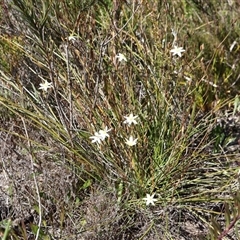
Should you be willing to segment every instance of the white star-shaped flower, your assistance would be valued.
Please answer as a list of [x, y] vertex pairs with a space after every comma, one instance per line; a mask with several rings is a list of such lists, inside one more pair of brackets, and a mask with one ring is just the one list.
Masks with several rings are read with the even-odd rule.
[[98, 133], [101, 139], [101, 140], [105, 140], [106, 137], [110, 137], [109, 136], [108, 132], [112, 130], [107, 128], [109, 127], [105, 127], [105, 129], [104, 130], [100, 130], [99, 133]]
[[94, 132], [96, 133], [92, 136], [88, 138], [92, 139], [92, 143], [95, 143], [96, 142], [100, 144], [102, 140], [103, 142], [107, 136], [108, 138], [109, 136], [108, 132], [112, 130], [107, 128], [109, 127], [105, 127], [105, 129], [103, 130], [98, 131], [100, 132]]
[[185, 52], [185, 50], [181, 47], [174, 46], [174, 48], [169, 51], [174, 55], [172, 56], [177, 55], [180, 57], [181, 57], [183, 52]]
[[47, 81], [46, 79], [44, 82], [45, 83], [40, 83], [40, 85], [39, 89], [44, 90], [42, 91], [47, 91], [48, 89], [53, 87], [52, 83]]
[[154, 198], [155, 192], [153, 195], [147, 194], [147, 197], [142, 199], [146, 201], [146, 204], [147, 206], [151, 204], [154, 205], [156, 204], [154, 202], [158, 200], [156, 199], [154, 199]]
[[130, 136], [128, 140], [127, 138], [125, 143], [129, 146], [133, 146], [137, 144], [137, 138], [135, 139], [134, 140], [133, 136]]
[[133, 116], [132, 112], [129, 116], [124, 116], [125, 120], [126, 119], [123, 123], [128, 124], [130, 126], [133, 122], [133, 124], [137, 124], [137, 121], [135, 119], [139, 116], [135, 115], [137, 116]]
[[102, 139], [101, 138], [101, 137], [98, 132], [95, 132], [95, 134], [89, 138], [92, 139], [92, 143], [95, 143], [96, 142], [100, 144]]
[[76, 36], [70, 35], [68, 38], [69, 41], [75, 42], [76, 40]]
[[125, 56], [121, 53], [118, 53], [116, 56], [116, 57], [120, 62], [124, 61], [127, 62], [127, 60]]

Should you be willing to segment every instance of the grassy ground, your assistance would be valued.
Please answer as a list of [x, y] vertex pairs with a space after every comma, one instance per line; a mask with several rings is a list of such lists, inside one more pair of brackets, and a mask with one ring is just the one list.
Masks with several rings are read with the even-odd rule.
[[239, 189], [240, 177], [240, 101], [239, 97], [240, 55], [240, 6], [238, 1], [192, 0], [164, 1], [148, 0], [112, 1], [46, 0], [7, 0], [1, 2], [0, 13], [1, 28], [0, 45], [0, 139], [1, 143], [0, 184], [0, 233], [3, 239], [173, 239], [239, 239], [240, 199]]

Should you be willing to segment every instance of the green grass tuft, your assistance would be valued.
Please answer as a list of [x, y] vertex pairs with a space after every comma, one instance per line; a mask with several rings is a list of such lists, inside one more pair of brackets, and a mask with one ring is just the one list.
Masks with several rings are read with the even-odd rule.
[[[240, 215], [232, 206], [239, 203], [239, 199], [234, 196], [238, 189], [238, 151], [230, 152], [225, 150], [239, 138], [229, 126], [219, 124], [225, 112], [236, 118], [239, 114], [239, 40], [240, 28], [238, 18], [240, 8], [237, 2], [233, 1], [121, 1], [48, 1], [14, 0], [10, 3], [3, 2], [1, 12], [1, 22], [3, 26], [0, 42], [1, 65], [0, 70], [0, 112], [1, 122], [19, 125], [18, 130], [2, 124], [1, 131], [19, 140], [19, 146], [27, 151], [33, 161], [39, 162], [38, 151], [46, 151], [55, 162], [61, 161], [60, 155], [64, 155], [64, 164], [77, 174], [79, 182], [75, 194], [83, 193], [85, 200], [88, 195], [87, 191], [105, 182], [107, 191], [111, 188], [123, 215], [119, 223], [123, 221], [127, 230], [133, 222], [125, 219], [142, 216], [131, 214], [139, 209], [145, 209], [143, 198], [148, 194], [155, 193], [158, 200], [155, 207], [160, 211], [166, 210], [169, 214], [163, 222], [160, 238], [171, 239], [175, 237], [167, 218], [173, 218], [173, 212], [178, 211], [191, 215], [196, 220], [202, 221], [205, 227], [210, 229], [204, 236], [210, 239], [222, 239], [236, 224]], [[109, 136], [99, 144], [91, 142], [90, 137], [106, 127], [110, 129]], [[32, 227], [32, 234], [48, 238], [44, 231], [45, 220], [41, 220], [41, 210], [39, 210], [40, 221]], [[137, 236], [142, 239], [158, 231], [153, 221]], [[137, 116], [138, 124], [129, 126], [124, 123], [125, 117], [131, 113]], [[174, 46], [181, 47], [185, 50], [180, 57], [171, 53]], [[96, 230], [100, 235], [100, 229], [88, 227], [83, 218], [81, 229], [91, 232]], [[126, 140], [131, 136], [137, 139], [137, 144], [131, 147], [126, 145]], [[39, 89], [41, 83], [46, 81], [52, 85], [47, 91]], [[224, 221], [216, 219], [225, 212], [226, 227], [221, 226]], [[65, 218], [71, 218], [70, 213], [61, 215], [61, 227]], [[124, 55], [127, 61], [121, 61], [116, 57], [119, 53]], [[224, 204], [225, 208], [214, 210], [214, 206]], [[182, 222], [179, 215], [175, 221]], [[4, 234], [12, 234], [7, 229]]]

